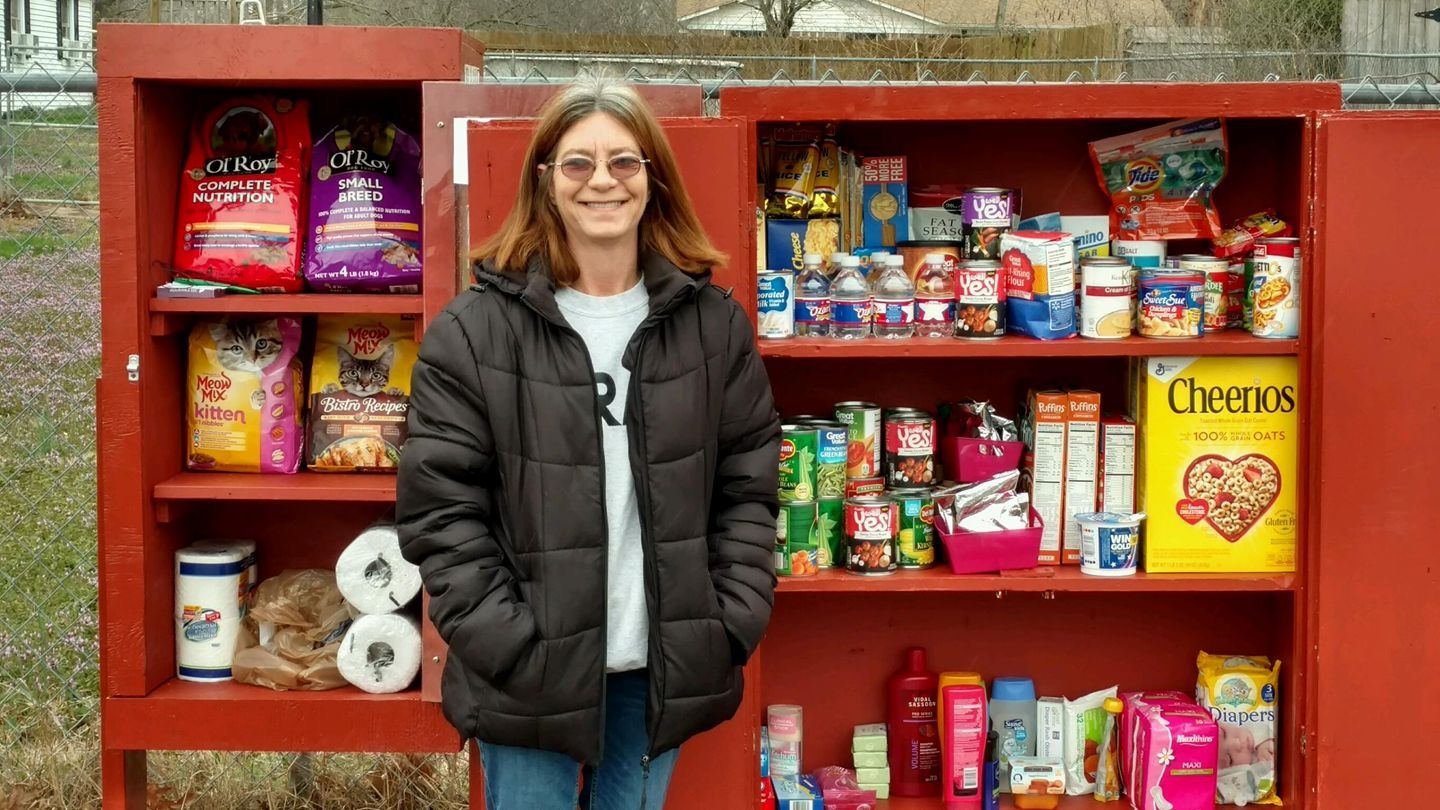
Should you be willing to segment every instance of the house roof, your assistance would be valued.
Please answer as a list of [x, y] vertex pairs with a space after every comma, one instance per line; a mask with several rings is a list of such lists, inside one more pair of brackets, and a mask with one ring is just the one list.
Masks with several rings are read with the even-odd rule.
[[[959, 28], [991, 27], [996, 24], [997, 11], [1002, 2], [1005, 8], [1004, 25], [1024, 28], [1091, 25], [1104, 23], [1138, 26], [1169, 26], [1176, 24], [1161, 0], [868, 0], [878, 6], [886, 7], [942, 25]], [[677, 19], [682, 20], [735, 3], [738, 0], [676, 0]]]

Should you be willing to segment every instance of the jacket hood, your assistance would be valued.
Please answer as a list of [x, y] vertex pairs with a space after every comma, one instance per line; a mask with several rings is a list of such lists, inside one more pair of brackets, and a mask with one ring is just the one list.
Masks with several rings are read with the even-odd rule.
[[[525, 271], [498, 270], [491, 259], [474, 263], [473, 271], [477, 280], [493, 284], [503, 291], [520, 297], [548, 319], [560, 323], [565, 323], [555, 300], [555, 284], [548, 263], [537, 255], [531, 259]], [[693, 275], [686, 273], [657, 252], [645, 249], [638, 256], [641, 278], [647, 289], [652, 314], [662, 312], [671, 301], [688, 289], [697, 290], [709, 282], [713, 274], [708, 269]]]

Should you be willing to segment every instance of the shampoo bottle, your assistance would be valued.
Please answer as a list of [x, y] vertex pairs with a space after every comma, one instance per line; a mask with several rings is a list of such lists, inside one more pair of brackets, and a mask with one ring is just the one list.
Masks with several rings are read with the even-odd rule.
[[888, 717], [888, 760], [890, 764], [891, 795], [903, 797], [933, 797], [941, 794], [941, 768], [936, 699], [938, 680], [937, 675], [927, 669], [925, 649], [913, 646], [905, 652], [905, 666], [889, 678], [887, 685]]
[[983, 773], [987, 737], [986, 712], [986, 693], [983, 685], [963, 684], [949, 684], [941, 687], [941, 715], [944, 740], [942, 776], [942, 794], [946, 810], [974, 810], [982, 807]]

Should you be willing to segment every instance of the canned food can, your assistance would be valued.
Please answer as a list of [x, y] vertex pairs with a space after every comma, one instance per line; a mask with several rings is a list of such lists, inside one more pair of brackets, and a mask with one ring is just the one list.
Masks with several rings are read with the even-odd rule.
[[777, 535], [774, 558], [775, 571], [778, 576], [804, 576], [818, 573], [820, 556], [815, 534], [818, 511], [816, 501], [796, 501], [781, 504], [777, 517]]
[[897, 251], [905, 259], [905, 270], [913, 284], [924, 265], [926, 256], [930, 254], [939, 254], [945, 257], [944, 265], [953, 277], [962, 259], [962, 244], [940, 240], [911, 240], [897, 243]]
[[1293, 339], [1299, 336], [1301, 309], [1301, 289], [1302, 255], [1298, 237], [1259, 239], [1256, 246], [1254, 279], [1252, 283], [1253, 313], [1252, 333], [1257, 337], [1277, 339]]
[[896, 558], [897, 566], [902, 569], [922, 569], [932, 567], [935, 562], [934, 505], [931, 489], [923, 488], [904, 488], [893, 490], [891, 494], [897, 505]]
[[1180, 270], [1202, 274], [1204, 281], [1203, 332], [1223, 331], [1227, 328], [1229, 307], [1226, 286], [1228, 282], [1229, 268], [1228, 260], [1200, 254], [1189, 254], [1180, 257]]
[[820, 567], [843, 567], [846, 555], [844, 535], [845, 507], [845, 498], [821, 498], [817, 503], [817, 518], [815, 526], [816, 543], [818, 550]]
[[784, 502], [801, 502], [815, 500], [817, 489], [817, 460], [818, 432], [814, 427], [787, 424], [782, 426], [782, 436], [779, 455], [779, 501]]
[[848, 450], [848, 426], [837, 421], [821, 419], [816, 417], [801, 417], [791, 421], [817, 431], [817, 456], [816, 490], [818, 498], [844, 498]]
[[1253, 331], [1253, 283], [1256, 267], [1256, 262], [1252, 255], [1244, 261], [1244, 292], [1242, 304], [1242, 328], [1247, 331]]
[[1001, 237], [1013, 228], [1018, 207], [1015, 203], [1016, 193], [1011, 189], [992, 187], [974, 187], [962, 192], [961, 224], [965, 259], [999, 260]]
[[845, 498], [860, 497], [870, 497], [884, 494], [886, 489], [884, 478], [880, 477], [872, 477], [868, 478], [846, 478]]
[[1136, 270], [1147, 267], [1156, 268], [1162, 265], [1166, 256], [1167, 242], [1160, 240], [1117, 240], [1111, 241], [1111, 257], [1127, 259]]
[[1002, 282], [1000, 262], [992, 260], [967, 260], [961, 264], [956, 274], [956, 300], [955, 337], [971, 339], [994, 339], [1005, 335], [1005, 290]]
[[1179, 269], [1180, 265], [1180, 261], [1179, 257], [1172, 257], [1168, 256], [1162, 259], [1161, 269]]
[[881, 475], [882, 439], [880, 435], [881, 427], [881, 409], [874, 402], [852, 401], [837, 403], [835, 407], [835, 419], [848, 427], [847, 478], [871, 478]]
[[794, 272], [786, 270], [759, 272], [757, 282], [757, 326], [759, 337], [766, 339], [782, 339], [792, 337], [794, 332], [795, 301], [794, 296]]
[[888, 414], [885, 419], [885, 453], [884, 457], [885, 481], [889, 487], [912, 487], [934, 483], [935, 421], [928, 413], [912, 409], [899, 409]]
[[886, 496], [846, 499], [845, 507], [846, 569], [852, 572], [864, 575], [881, 575], [893, 573], [897, 568], [895, 542], [895, 536], [898, 520], [896, 504]]
[[1101, 339], [1118, 339], [1130, 336], [1134, 330], [1136, 289], [1136, 271], [1127, 259], [1113, 257], [1088, 257], [1081, 260], [1080, 311], [1080, 333], [1082, 337]]
[[1202, 333], [1204, 297], [1204, 277], [1195, 273], [1156, 271], [1148, 269], [1141, 272], [1139, 284], [1139, 310], [1138, 331], [1141, 336], [1157, 338], [1182, 338], [1199, 337]]
[[1242, 327], [1244, 322], [1244, 303], [1247, 289], [1246, 274], [1246, 261], [1242, 259], [1237, 259], [1230, 262], [1226, 281], [1227, 328], [1238, 329]]

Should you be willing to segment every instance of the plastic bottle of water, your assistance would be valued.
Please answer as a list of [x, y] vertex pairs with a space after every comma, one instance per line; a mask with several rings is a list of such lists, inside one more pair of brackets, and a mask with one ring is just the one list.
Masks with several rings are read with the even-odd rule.
[[872, 284], [875, 314], [874, 319], [874, 332], [877, 338], [900, 339], [913, 337], [915, 333], [914, 314], [916, 294], [915, 287], [904, 268], [904, 257], [892, 255], [884, 258], [884, 266]]
[[831, 296], [832, 336], [840, 339], [851, 340], [868, 338], [871, 334], [872, 312], [872, 300], [869, 286], [860, 270], [858, 257], [846, 255], [842, 260], [841, 268], [832, 282], [830, 290]]
[[915, 320], [917, 337], [946, 338], [953, 336], [956, 308], [954, 278], [943, 254], [933, 253], [926, 255], [915, 282]]
[[832, 281], [840, 271], [843, 258], [849, 254], [842, 252], [835, 252], [830, 255], [828, 263], [825, 268], [826, 274]]
[[803, 268], [795, 283], [795, 335], [802, 337], [827, 337], [830, 333], [831, 309], [830, 279], [825, 275], [822, 255], [817, 253], [806, 253], [803, 257]]
[[862, 271], [873, 287], [875, 282], [884, 268], [886, 260], [892, 255], [887, 251], [877, 251], [869, 255], [869, 264], [861, 267]]

